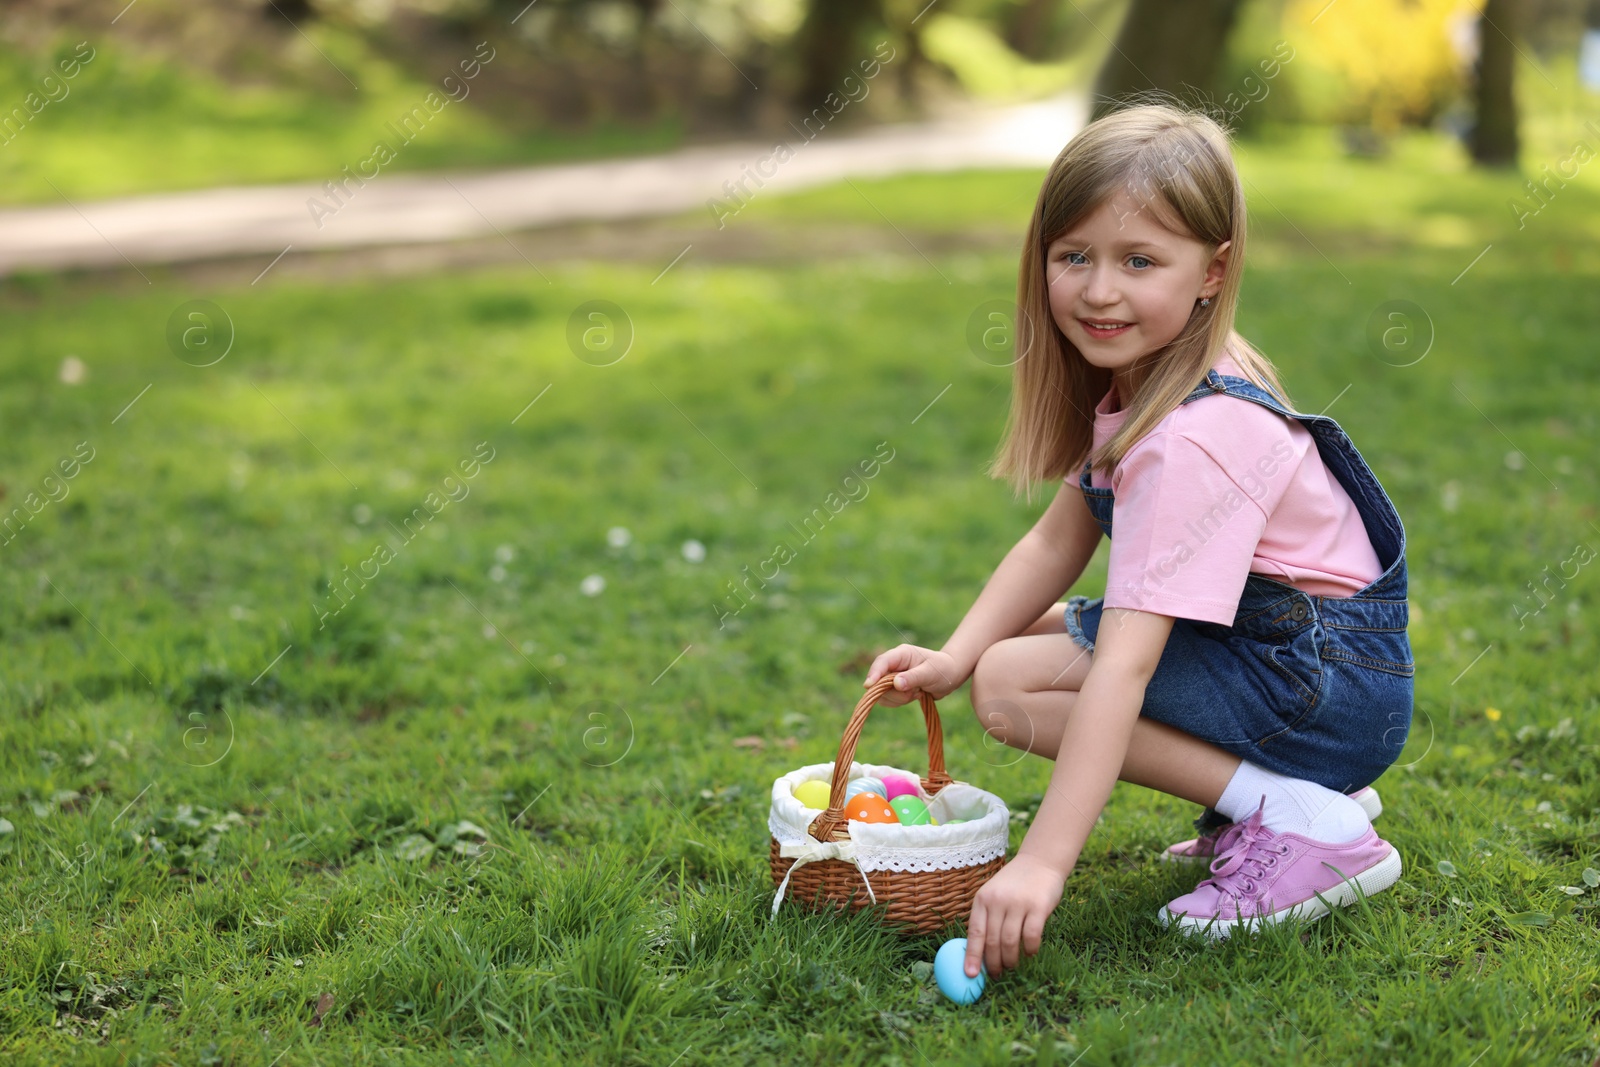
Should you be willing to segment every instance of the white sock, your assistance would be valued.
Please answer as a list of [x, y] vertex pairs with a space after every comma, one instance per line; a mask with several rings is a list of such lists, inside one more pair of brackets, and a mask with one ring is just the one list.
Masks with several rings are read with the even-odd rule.
[[1216, 805], [1216, 809], [1236, 822], [1246, 820], [1265, 801], [1262, 824], [1275, 831], [1296, 833], [1317, 841], [1335, 844], [1354, 841], [1369, 829], [1370, 822], [1360, 804], [1346, 795], [1311, 782], [1282, 775], [1243, 760]]

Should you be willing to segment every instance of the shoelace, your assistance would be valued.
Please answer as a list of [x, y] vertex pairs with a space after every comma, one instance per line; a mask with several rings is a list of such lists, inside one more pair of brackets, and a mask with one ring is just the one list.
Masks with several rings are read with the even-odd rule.
[[1216, 842], [1216, 855], [1210, 865], [1211, 876], [1203, 880], [1200, 885], [1209, 885], [1237, 900], [1254, 896], [1258, 888], [1257, 881], [1278, 864], [1279, 858], [1290, 853], [1289, 845], [1276, 843], [1271, 840], [1276, 834], [1262, 824], [1264, 797], [1263, 802], [1247, 819], [1226, 828]]

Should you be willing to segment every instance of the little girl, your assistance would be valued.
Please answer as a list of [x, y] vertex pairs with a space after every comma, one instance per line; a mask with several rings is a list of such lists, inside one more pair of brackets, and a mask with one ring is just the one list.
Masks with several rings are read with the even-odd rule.
[[[1042, 517], [1007, 555], [942, 650], [900, 644], [874, 660], [865, 684], [893, 672], [897, 689], [884, 703], [944, 696], [972, 677], [972, 704], [985, 730], [1012, 746], [1056, 760], [1048, 790], [1016, 856], [978, 892], [970, 913], [966, 973], [999, 973], [1038, 951], [1042, 930], [1118, 777], [1204, 805], [1200, 838], [1175, 845], [1162, 858], [1211, 860], [1208, 877], [1157, 912], [1158, 921], [1219, 936], [1255, 924], [1318, 916], [1396, 883], [1401, 857], [1371, 826], [1381, 808], [1370, 784], [1398, 757], [1411, 724], [1414, 666], [1409, 643], [1405, 533], [1395, 507], [1335, 419], [1295, 411], [1270, 362], [1234, 331], [1246, 233], [1245, 201], [1225, 133], [1212, 119], [1164, 104], [1127, 107], [1086, 126], [1056, 157], [1036, 202], [1021, 262], [1014, 389], [1008, 432], [990, 472], [1029, 492], [1038, 479], [1065, 480]], [[1083, 572], [1103, 533], [1111, 539], [1105, 596], [1058, 601]]]

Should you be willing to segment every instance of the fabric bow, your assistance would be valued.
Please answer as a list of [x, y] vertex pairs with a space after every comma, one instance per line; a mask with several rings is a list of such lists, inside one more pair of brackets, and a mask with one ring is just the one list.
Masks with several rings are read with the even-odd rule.
[[781, 844], [779, 850], [780, 857], [795, 858], [776, 890], [770, 918], [775, 918], [793, 874], [802, 864], [827, 859], [840, 859], [855, 865], [862, 877], [871, 900], [876, 905], [875, 894], [865, 872], [861, 868], [855, 854], [855, 844], [853, 840], [834, 842], [819, 842], [809, 840], [796, 844]]

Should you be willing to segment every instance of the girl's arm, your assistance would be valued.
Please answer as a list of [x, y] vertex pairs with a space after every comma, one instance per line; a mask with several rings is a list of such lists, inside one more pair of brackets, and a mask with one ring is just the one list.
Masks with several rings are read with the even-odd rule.
[[937, 652], [904, 643], [876, 657], [863, 686], [869, 686], [885, 674], [897, 672], [897, 693], [884, 697], [884, 705], [902, 704], [914, 698], [920, 689], [939, 699], [958, 687], [971, 675], [981, 654], [992, 644], [1020, 633], [1063, 595], [1081, 575], [1102, 537], [1102, 530], [1090, 512], [1078, 487], [1065, 482], [1043, 515], [1003, 559], [942, 650]]
[[977, 892], [969, 920], [966, 973], [975, 977], [985, 955], [991, 975], [1017, 965], [1022, 951], [1030, 955], [1038, 952], [1044, 923], [1060, 899], [1067, 879], [1119, 776], [1148, 681], [1154, 672], [1173, 626], [1173, 616], [1114, 608], [1104, 610], [1090, 670], [1069, 714], [1046, 794], [1015, 858]]

